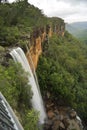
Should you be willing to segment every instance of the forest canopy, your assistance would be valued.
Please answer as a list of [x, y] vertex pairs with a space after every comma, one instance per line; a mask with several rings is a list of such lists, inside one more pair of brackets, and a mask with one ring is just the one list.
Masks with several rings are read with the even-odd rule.
[[43, 95], [47, 91], [51, 93], [51, 97], [59, 106], [61, 105], [66, 106], [70, 106], [75, 109], [76, 109], [78, 113], [82, 119], [86, 119], [87, 117], [87, 110], [86, 112], [87, 105], [86, 101], [87, 101], [87, 61], [87, 45], [83, 43], [80, 43], [79, 40], [75, 39], [72, 35], [67, 32], [66, 31], [64, 37], [59, 37], [55, 35], [50, 38], [49, 40], [49, 44], [47, 44], [47, 48], [45, 43], [43, 46], [43, 54], [40, 58], [37, 71], [39, 82]]
[[[64, 106], [69, 106], [77, 110], [77, 111], [82, 119], [86, 120], [87, 118], [87, 63], [87, 45], [83, 43], [80, 42], [67, 32], [66, 31], [63, 37], [55, 34], [51, 38], [50, 37], [48, 42], [46, 41], [42, 44], [42, 48], [43, 52], [41, 56], [38, 64], [37, 73], [40, 86], [43, 97], [45, 94], [48, 90], [51, 94], [51, 98], [59, 105]], [[21, 46], [23, 49], [25, 45], [29, 43], [29, 39], [34, 29], [42, 27], [51, 24], [51, 26], [54, 26], [54, 24], [59, 25], [64, 24], [64, 20], [63, 19], [54, 17], [55, 18], [49, 18], [43, 14], [43, 12], [39, 9], [28, 3], [27, 0], [20, 0], [11, 4], [9, 3], [5, 3], [3, 4], [0, 0], [0, 52], [4, 53], [6, 48], [18, 46]], [[19, 63], [16, 67], [16, 64], [12, 61], [10, 61], [9, 66], [2, 65], [2, 63], [0, 63], [0, 90], [3, 93], [7, 100], [13, 108], [15, 110], [16, 110], [18, 115], [25, 130], [28, 130], [28, 128], [34, 130], [38, 130], [37, 125], [39, 113], [31, 109], [31, 105], [30, 101], [32, 97], [32, 95], [31, 86], [28, 85], [27, 72], [26, 74]], [[2, 59], [3, 54], [0, 54], [0, 62], [3, 58]], [[27, 90], [29, 93], [29, 95], [27, 95]], [[20, 110], [21, 106], [22, 108], [20, 112]], [[29, 104], [26, 103], [29, 102]]]

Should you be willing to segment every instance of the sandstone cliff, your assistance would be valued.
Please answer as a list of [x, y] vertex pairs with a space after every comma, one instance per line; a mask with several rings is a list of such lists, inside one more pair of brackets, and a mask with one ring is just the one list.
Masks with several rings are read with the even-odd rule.
[[[37, 68], [38, 61], [40, 54], [41, 56], [42, 50], [42, 46], [43, 42], [46, 42], [47, 43], [49, 38], [55, 33], [56, 34], [59, 36], [60, 34], [60, 36], [64, 36], [65, 26], [64, 22], [62, 25], [56, 25], [53, 27], [49, 25], [46, 26], [46, 27], [34, 30], [32, 36], [30, 38], [30, 42], [29, 40], [30, 45], [28, 45], [29, 51], [26, 52], [26, 54], [28, 61], [30, 61], [32, 60], [32, 63], [35, 69]], [[32, 66], [31, 64], [31, 68], [33, 69]], [[32, 64], [30, 62], [28, 63]]]

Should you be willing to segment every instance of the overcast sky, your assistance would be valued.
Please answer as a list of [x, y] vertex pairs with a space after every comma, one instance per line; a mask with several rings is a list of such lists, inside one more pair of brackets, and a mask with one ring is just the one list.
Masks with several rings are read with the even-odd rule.
[[[63, 18], [66, 23], [69, 23], [81, 21], [87, 21], [87, 0], [28, 0], [29, 3], [32, 4], [42, 10], [44, 14], [50, 17], [56, 16], [57, 17]], [[16, 1], [14, 0], [7, 0], [11, 2]]]
[[41, 9], [43, 10], [41, 11], [43, 11], [45, 15], [50, 16], [55, 16], [63, 18], [65, 21], [66, 22], [68, 23], [80, 21], [87, 21], [87, 0], [28, 0], [30, 4], [32, 4]]

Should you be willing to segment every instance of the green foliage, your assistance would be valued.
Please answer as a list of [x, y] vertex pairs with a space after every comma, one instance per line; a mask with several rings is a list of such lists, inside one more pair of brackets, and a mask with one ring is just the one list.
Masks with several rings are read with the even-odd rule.
[[[80, 115], [81, 116], [85, 119], [87, 118], [87, 114], [86, 110], [87, 106], [86, 104], [87, 98], [87, 59], [87, 45], [83, 43], [81, 43], [71, 35], [67, 32], [65, 32], [65, 36], [63, 37], [58, 37], [54, 35], [53, 37], [49, 39], [49, 43], [48, 47], [40, 58], [37, 70], [38, 77], [42, 92], [44, 95], [45, 91], [49, 91], [51, 94], [52, 99], [57, 101], [56, 102], [60, 105], [65, 105], [70, 106], [76, 109]], [[46, 43], [45, 44], [46, 46]]]
[[16, 27], [3, 27], [2, 29], [1, 27], [0, 34], [0, 44], [3, 46], [13, 45], [19, 41], [20, 35], [19, 29]]
[[72, 35], [76, 37], [80, 40], [85, 43], [87, 43], [87, 22], [75, 22], [77, 23], [66, 24], [66, 28]]
[[21, 120], [20, 120], [22, 124], [25, 129], [26, 130], [36, 130], [34, 129], [38, 130], [37, 124], [38, 120], [38, 113], [33, 110], [31, 110], [31, 102], [32, 94], [33, 94], [31, 90], [31, 86], [27, 83], [29, 82], [27, 76], [29, 76], [29, 74], [27, 73], [25, 73], [20, 64], [16, 63], [15, 63], [11, 60], [8, 67], [5, 67], [0, 65], [0, 90], [5, 97], [8, 102], [9, 102], [13, 109], [14, 110], [16, 110], [17, 115], [19, 118], [20, 119], [21, 117]]
[[0, 52], [5, 52], [5, 48], [1, 46], [0, 47]]
[[[0, 3], [0, 52], [1, 50], [2, 54], [0, 54], [0, 63], [2, 63], [4, 59], [3, 59], [2, 55], [4, 50], [1, 46], [6, 47], [10, 46], [11, 47], [18, 46], [18, 45], [25, 49], [27, 43], [28, 45], [30, 38], [30, 37], [34, 31], [38, 31], [33, 29], [43, 29], [39, 31], [42, 31], [45, 26], [50, 24], [53, 26], [56, 21], [56, 24], [64, 24], [63, 20], [59, 18], [47, 18], [40, 9], [29, 4], [27, 0], [17, 0], [16, 2], [12, 3]], [[23, 125], [25, 129], [26, 130], [37, 130], [38, 114], [32, 110], [31, 109], [31, 103], [30, 101], [32, 97], [31, 86], [29, 86], [27, 76], [28, 74], [24, 72], [24, 71], [20, 65], [12, 62], [10, 62], [8, 67], [7, 68], [1, 65], [0, 66], [0, 90], [12, 107], [12, 108], [16, 110]], [[45, 66], [42, 68], [50, 67], [49, 63], [48, 65], [48, 61], [46, 61], [47, 63], [43, 65]], [[43, 73], [43, 77], [42, 78], [46, 80], [47, 80]], [[43, 79], [43, 82], [41, 82], [46, 84]], [[45, 63], [45, 58], [44, 61]]]
[[30, 102], [28, 105], [28, 101], [29, 103], [32, 96], [31, 88], [28, 84], [28, 80], [27, 75], [19, 64], [18, 65], [12, 62], [12, 61], [8, 64], [10, 64], [9, 67], [6, 68], [2, 66], [0, 66], [0, 90], [9, 102], [14, 108], [16, 108], [20, 105], [24, 105], [26, 106], [27, 104], [27, 108], [30, 104]]
[[25, 116], [24, 119], [24, 130], [38, 130], [38, 118], [39, 114], [33, 110], [28, 110], [30, 111], [27, 111]]
[[[4, 3], [6, 4], [1, 3], [0, 6], [0, 44], [3, 46], [15, 46], [17, 44], [18, 46], [18, 44], [22, 46], [23, 48], [27, 43], [28, 41], [29, 43], [30, 34], [32, 35], [33, 30], [36, 28], [43, 28], [47, 25], [52, 25], [53, 27], [55, 23], [60, 25], [65, 23], [64, 22], [62, 19], [58, 18], [48, 18], [44, 15], [42, 11], [36, 7], [33, 7], [35, 6], [29, 4], [27, 0], [20, 0], [18, 1], [17, 1], [13, 3]], [[26, 39], [26, 42], [24, 42], [24, 39]]]

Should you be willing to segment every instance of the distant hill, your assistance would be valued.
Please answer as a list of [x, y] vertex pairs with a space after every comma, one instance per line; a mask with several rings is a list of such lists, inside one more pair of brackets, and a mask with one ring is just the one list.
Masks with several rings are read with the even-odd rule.
[[86, 29], [87, 27], [87, 22], [74, 22], [76, 23], [71, 23], [70, 25], [75, 28], [80, 29]]
[[83, 41], [87, 43], [87, 22], [75, 22], [77, 23], [66, 24], [66, 30], [67, 30], [76, 37]]

